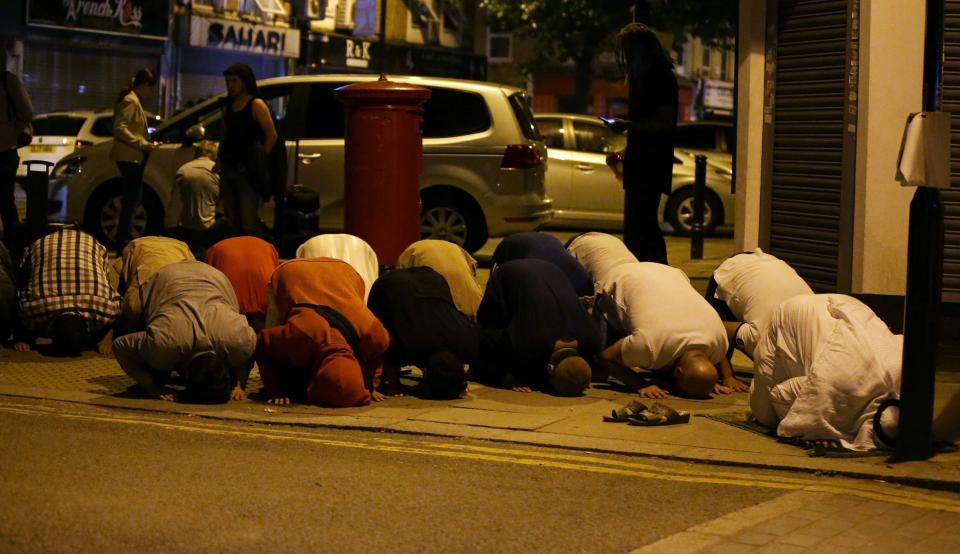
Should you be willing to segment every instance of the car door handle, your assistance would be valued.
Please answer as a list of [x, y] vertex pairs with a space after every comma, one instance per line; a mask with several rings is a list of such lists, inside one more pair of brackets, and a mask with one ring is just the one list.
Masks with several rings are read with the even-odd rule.
[[595, 170], [594, 166], [586, 164], [577, 164], [575, 167], [579, 170], [586, 172], [590, 172]]
[[303, 164], [310, 164], [312, 161], [320, 158], [322, 154], [318, 153], [308, 154], [301, 153], [297, 155]]

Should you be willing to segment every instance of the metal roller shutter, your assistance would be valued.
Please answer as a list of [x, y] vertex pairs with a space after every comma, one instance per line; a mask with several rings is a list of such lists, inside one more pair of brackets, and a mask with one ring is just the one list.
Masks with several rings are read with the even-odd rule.
[[[943, 85], [942, 90], [942, 110], [951, 113], [951, 186], [960, 188], [960, 0], [945, 0]], [[942, 301], [947, 302], [960, 302], [960, 190], [941, 190], [944, 205], [945, 219], [943, 284]]]
[[858, 0], [786, 0], [768, 2], [768, 24], [764, 122], [763, 194], [761, 208], [761, 246], [792, 265], [817, 292], [850, 292], [850, 283], [854, 156], [856, 131], [856, 88], [858, 77], [857, 32]]
[[[29, 44], [25, 45], [23, 73], [24, 80], [34, 106], [35, 113], [42, 113], [60, 109], [92, 110], [113, 108], [118, 93], [133, 74], [141, 68], [148, 67], [157, 70], [159, 66], [159, 56], [148, 56], [136, 51], [128, 52], [59, 46], [54, 44]], [[143, 104], [145, 108], [156, 113], [158, 103], [156, 96]]]

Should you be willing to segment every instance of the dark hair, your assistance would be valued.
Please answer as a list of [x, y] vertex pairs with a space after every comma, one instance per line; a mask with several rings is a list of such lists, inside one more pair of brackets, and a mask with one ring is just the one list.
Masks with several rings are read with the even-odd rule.
[[152, 69], [144, 67], [137, 71], [129, 80], [127, 84], [120, 92], [117, 98], [117, 102], [119, 102], [136, 87], [145, 84], [156, 85], [157, 81], [157, 75]]
[[230, 66], [222, 72], [224, 76], [232, 76], [236, 77], [242, 81], [248, 93], [255, 97], [258, 97], [258, 88], [253, 70], [248, 64], [238, 63]]
[[222, 359], [210, 350], [196, 355], [188, 364], [185, 373], [186, 389], [183, 397], [187, 402], [207, 404], [225, 403], [229, 400], [231, 389], [231, 381], [229, 371]]
[[454, 354], [448, 351], [440, 351], [431, 355], [425, 363], [423, 380], [417, 388], [421, 395], [427, 398], [438, 400], [447, 400], [459, 398], [466, 388], [466, 375], [462, 361]]
[[618, 64], [623, 72], [629, 75], [640, 76], [650, 68], [659, 66], [673, 70], [673, 61], [669, 53], [661, 44], [655, 33], [646, 25], [639, 23], [629, 23], [617, 35], [617, 58]]
[[75, 313], [64, 313], [57, 316], [51, 324], [51, 335], [53, 350], [57, 355], [66, 356], [76, 356], [86, 347], [89, 337], [86, 320], [82, 315]]

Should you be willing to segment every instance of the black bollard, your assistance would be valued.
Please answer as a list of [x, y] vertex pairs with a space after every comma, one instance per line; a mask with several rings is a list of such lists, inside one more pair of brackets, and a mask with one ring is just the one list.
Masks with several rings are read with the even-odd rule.
[[918, 187], [910, 206], [906, 291], [904, 321], [904, 339], [901, 384], [901, 399], [896, 458], [900, 460], [921, 460], [932, 456], [932, 429], [935, 382], [935, 367], [939, 329], [942, 278], [944, 223], [943, 206], [938, 188]]
[[704, 201], [707, 159], [706, 155], [697, 155], [695, 158], [695, 175], [693, 205], [692, 223], [691, 228], [691, 259], [702, 259], [703, 255]]

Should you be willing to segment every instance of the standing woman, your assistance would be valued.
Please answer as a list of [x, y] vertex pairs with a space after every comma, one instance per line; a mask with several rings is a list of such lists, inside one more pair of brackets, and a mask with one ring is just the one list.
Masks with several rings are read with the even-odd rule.
[[123, 179], [123, 187], [121, 199], [121, 208], [115, 240], [119, 252], [130, 239], [133, 213], [142, 202], [142, 181], [148, 153], [157, 148], [157, 143], [150, 141], [148, 129], [147, 118], [142, 106], [142, 99], [152, 92], [157, 83], [156, 73], [148, 68], [142, 68], [131, 77], [127, 86], [120, 92], [114, 113], [114, 142], [109, 156], [117, 165]]
[[269, 107], [258, 95], [258, 89], [252, 69], [247, 64], [234, 64], [224, 71], [227, 94], [224, 116], [225, 133], [219, 148], [218, 163], [221, 176], [220, 187], [220, 196], [225, 217], [234, 226], [247, 235], [260, 237], [263, 233], [259, 215], [261, 196], [269, 189], [268, 158], [277, 142], [278, 137]]
[[626, 74], [629, 88], [629, 121], [619, 121], [610, 126], [615, 130], [627, 129], [628, 137], [624, 158], [623, 183], [625, 191], [624, 208], [624, 242], [639, 261], [667, 263], [666, 245], [658, 221], [658, 210], [662, 194], [670, 195], [672, 187], [674, 137], [678, 111], [678, 86], [673, 70], [673, 61], [652, 30], [640, 23], [633, 23], [624, 27], [617, 36], [619, 65]]

